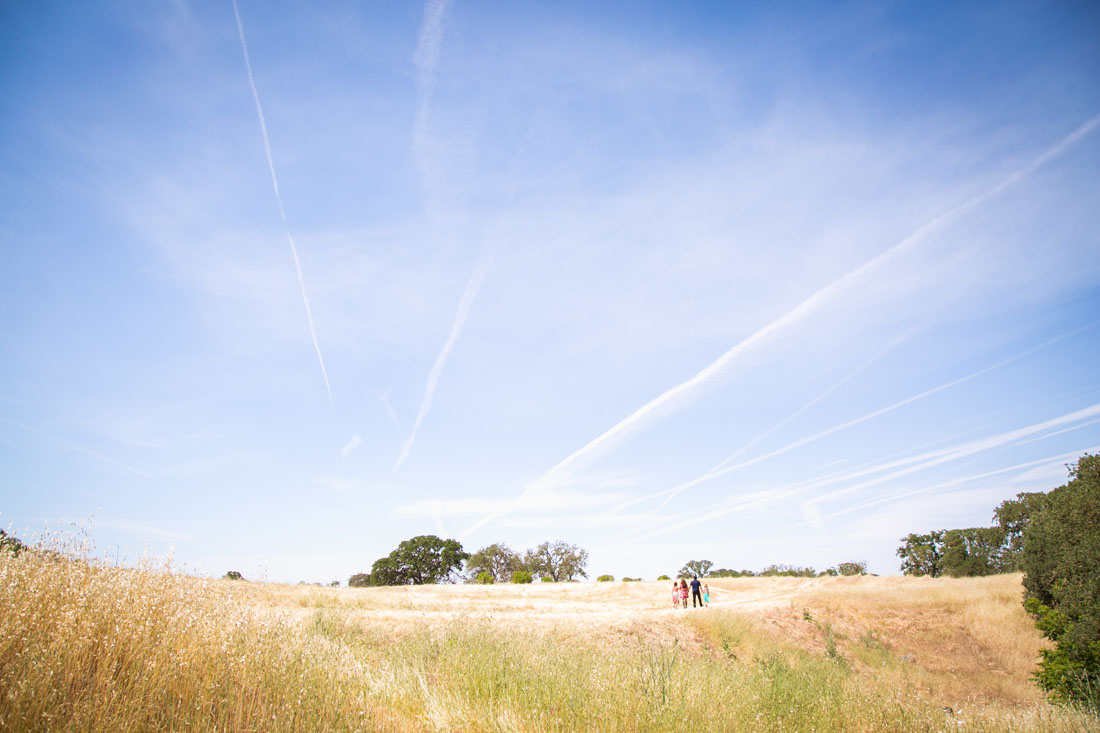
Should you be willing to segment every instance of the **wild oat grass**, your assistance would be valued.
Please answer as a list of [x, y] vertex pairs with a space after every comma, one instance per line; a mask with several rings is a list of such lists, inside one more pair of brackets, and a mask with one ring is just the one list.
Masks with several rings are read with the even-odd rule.
[[[193, 578], [160, 566], [120, 570], [67, 554], [29, 552], [0, 558], [0, 730], [259, 730], [671, 731], [684, 729], [857, 731], [878, 730], [1090, 730], [1098, 721], [1047, 705], [1037, 693], [997, 687], [956, 659], [965, 683], [982, 693], [949, 707], [951, 679], [923, 662], [921, 619], [954, 618], [949, 640], [967, 639], [1003, 668], [1000, 674], [1027, 690], [1029, 671], [1011, 647], [1020, 643], [1033, 654], [1039, 638], [1016, 619], [1019, 579], [907, 586], [871, 579], [807, 585], [743, 584], [725, 590], [728, 606], [681, 612], [665, 607], [664, 583], [639, 583], [610, 592], [591, 585], [439, 587], [408, 589], [320, 589]], [[912, 647], [915, 663], [898, 658]], [[903, 633], [902, 618], [915, 627], [912, 634]], [[990, 619], [1009, 631], [985, 629]]]

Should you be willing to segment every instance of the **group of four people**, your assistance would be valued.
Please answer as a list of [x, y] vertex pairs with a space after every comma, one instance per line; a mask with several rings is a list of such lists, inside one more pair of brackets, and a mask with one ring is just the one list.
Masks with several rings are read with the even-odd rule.
[[[698, 576], [694, 576], [690, 583], [692, 606], [695, 607], [697, 602], [700, 607], [709, 605], [710, 596], [709, 589], [709, 585], [700, 583]], [[678, 607], [687, 608], [689, 589], [689, 583], [682, 578], [678, 581], [673, 581], [673, 601], [674, 607]]]

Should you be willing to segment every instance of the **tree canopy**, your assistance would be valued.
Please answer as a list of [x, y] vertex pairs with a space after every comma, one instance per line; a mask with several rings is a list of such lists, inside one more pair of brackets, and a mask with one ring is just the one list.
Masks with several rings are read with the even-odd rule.
[[696, 576], [701, 578], [705, 577], [714, 563], [708, 560], [689, 560], [678, 572], [678, 577], [687, 577]]
[[1036, 618], [1039, 629], [1056, 644], [1054, 648], [1042, 650], [1040, 669], [1036, 676], [1040, 685], [1061, 700], [1082, 704], [1096, 712], [1100, 712], [1100, 456], [1085, 454], [1070, 471], [1071, 481], [1046, 495], [1024, 530], [1021, 561], [1027, 595], [1025, 606]]
[[402, 542], [388, 556], [376, 560], [369, 575], [369, 583], [374, 586], [393, 585], [413, 585], [437, 583], [452, 579], [469, 555], [458, 541], [453, 539], [444, 540], [434, 535], [421, 535]]
[[495, 543], [482, 548], [470, 556], [466, 564], [467, 576], [471, 579], [477, 579], [483, 573], [488, 573], [492, 578], [494, 582], [509, 582], [513, 573], [523, 568], [522, 561], [518, 553], [512, 550], [504, 543]]
[[901, 570], [906, 575], [939, 577], [942, 573], [943, 539], [944, 530], [936, 530], [925, 534], [911, 533], [902, 539], [903, 545], [899, 547], [896, 554], [902, 558]]
[[527, 552], [524, 558], [525, 569], [543, 578], [549, 578], [556, 582], [569, 581], [578, 576], [588, 578], [586, 568], [588, 557], [588, 551], [577, 546], [561, 541], [543, 542], [534, 549]]

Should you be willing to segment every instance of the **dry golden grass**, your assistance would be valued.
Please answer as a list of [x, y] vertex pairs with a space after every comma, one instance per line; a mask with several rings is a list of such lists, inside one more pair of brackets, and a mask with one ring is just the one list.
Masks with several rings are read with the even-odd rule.
[[45, 553], [0, 556], [0, 730], [566, 730], [1090, 730], [1098, 721], [1046, 703], [1028, 679], [1041, 641], [1019, 605], [1020, 581], [1016, 575], [963, 581], [901, 578], [739, 579], [712, 581], [712, 608], [673, 610], [665, 583], [551, 584], [363, 589], [329, 589], [197, 579], [158, 568], [124, 570]]

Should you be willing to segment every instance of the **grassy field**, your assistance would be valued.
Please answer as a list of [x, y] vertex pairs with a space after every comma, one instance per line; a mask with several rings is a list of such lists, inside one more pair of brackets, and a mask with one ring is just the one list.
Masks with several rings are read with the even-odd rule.
[[975, 579], [859, 578], [712, 580], [709, 609], [672, 609], [668, 583], [551, 584], [360, 589], [337, 589], [200, 579], [157, 568], [129, 570], [27, 551], [17, 556], [0, 553], [0, 730], [73, 730], [315, 730], [476, 731], [793, 730], [820, 731], [1097, 730], [1100, 720], [1048, 705], [1029, 679], [1042, 641], [1021, 607], [1019, 575]]

